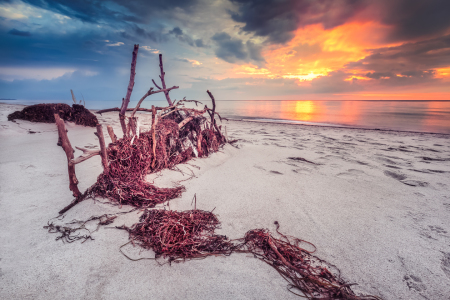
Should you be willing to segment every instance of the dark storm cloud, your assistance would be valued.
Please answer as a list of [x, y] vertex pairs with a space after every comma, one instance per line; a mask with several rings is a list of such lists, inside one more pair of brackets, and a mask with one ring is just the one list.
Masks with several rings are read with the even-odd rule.
[[400, 46], [375, 49], [371, 51], [372, 53], [363, 59], [356, 62], [349, 63], [346, 67], [352, 69], [366, 70], [369, 71], [366, 76], [370, 78], [378, 79], [382, 77], [393, 77], [389, 74], [401, 75], [411, 77], [427, 77], [432, 69], [448, 67], [450, 64], [450, 35], [413, 43], [407, 43]]
[[14, 28], [8, 32], [8, 34], [13, 35], [25, 37], [30, 37], [31, 35], [31, 33], [27, 31], [21, 31]]
[[233, 63], [239, 60], [243, 60], [247, 59], [248, 55], [245, 50], [243, 42], [239, 39], [233, 38], [228, 34], [223, 32], [221, 33], [216, 33], [211, 39], [217, 43], [218, 47], [216, 50], [216, 56], [228, 62]]
[[302, 26], [318, 23], [322, 23], [326, 29], [335, 27], [342, 24], [366, 6], [365, 1], [355, 0], [326, 0], [322, 1], [304, 0], [230, 0], [238, 5], [238, 13], [230, 13], [234, 21], [245, 23], [242, 29], [247, 32], [252, 32], [259, 36], [268, 37], [269, 41], [275, 43], [283, 43], [289, 41], [293, 36], [293, 31]]
[[229, 0], [237, 4], [238, 12], [229, 12], [234, 21], [245, 23], [241, 30], [253, 33], [259, 36], [267, 37], [271, 43], [283, 43], [288, 41], [293, 37], [293, 33], [297, 28], [311, 24], [322, 24], [326, 30], [342, 24], [358, 13], [364, 11], [364, 17], [391, 26], [391, 32], [387, 38], [391, 41], [404, 41], [418, 38], [435, 36], [443, 33], [450, 28], [450, 0], [433, 0], [429, 1], [419, 0], [380, 0], [376, 1], [362, 0], [324, 0], [320, 1], [306, 0]]
[[195, 40], [190, 36], [183, 32], [183, 30], [178, 27], [174, 27], [173, 29], [169, 31], [169, 35], [170, 34], [174, 36], [180, 41], [186, 43], [191, 46], [193, 47], [197, 47], [201, 48], [202, 47], [207, 47], [204, 44], [202, 39], [197, 39]]
[[391, 1], [383, 0], [374, 5], [380, 5], [379, 9], [381, 17], [381, 22], [388, 25], [392, 25], [393, 29], [389, 37], [392, 41], [403, 40], [409, 40], [417, 38], [431, 36], [443, 33], [450, 27], [450, 1], [446, 0], [432, 0], [428, 1], [420, 0], [401, 0]]
[[202, 39], [196, 39], [194, 42], [196, 47], [202, 48], [200, 47], [206, 47], [206, 46], [203, 41]]
[[183, 31], [178, 27], [174, 27], [171, 31], [169, 31], [170, 34], [174, 34], [175, 36], [179, 36], [183, 35]]
[[224, 32], [220, 32], [222, 33], [217, 33], [211, 38], [217, 45], [215, 53], [217, 57], [222, 59], [230, 63], [234, 63], [238, 61], [246, 61], [253, 60], [257, 62], [263, 62], [264, 60], [261, 54], [261, 47], [254, 44], [253, 42], [249, 41], [245, 44], [240, 39], [231, 37], [230, 35]]
[[198, 0], [167, 0], [163, 1], [155, 0], [113, 0], [109, 1], [91, 0], [21, 0], [24, 2], [44, 9], [49, 10], [68, 16], [72, 18], [79, 19], [86, 22], [95, 23], [112, 20], [133, 22], [142, 23], [147, 23], [148, 18], [152, 13], [177, 8], [189, 9]]

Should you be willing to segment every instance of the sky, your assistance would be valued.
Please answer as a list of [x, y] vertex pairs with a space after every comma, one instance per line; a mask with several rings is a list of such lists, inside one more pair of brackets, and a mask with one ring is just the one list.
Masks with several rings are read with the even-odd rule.
[[[233, 100], [450, 100], [450, 0], [182, 0], [112, 0], [108, 1], [70, 0], [0, 0], [0, 98], [40, 100], [62, 100], [71, 98], [70, 89], [74, 90], [76, 97], [87, 100], [119, 100], [125, 97], [130, 75], [131, 56], [134, 44], [139, 44], [135, 84], [131, 100], [140, 99], [152, 85], [151, 79], [159, 82], [158, 54], [163, 54], [167, 85], [181, 87], [171, 92], [171, 97], [204, 100], [208, 98], [206, 90], [212, 91], [216, 99]], [[164, 95], [156, 94], [155, 99], [163, 99]]]

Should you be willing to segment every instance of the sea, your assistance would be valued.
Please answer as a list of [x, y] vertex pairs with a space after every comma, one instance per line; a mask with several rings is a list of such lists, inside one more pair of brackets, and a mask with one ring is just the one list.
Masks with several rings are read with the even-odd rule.
[[[224, 117], [234, 119], [242, 119], [265, 122], [303, 124], [310, 125], [333, 126], [357, 128], [389, 130], [419, 132], [450, 134], [450, 101], [406, 100], [391, 101], [377, 100], [272, 100], [216, 100], [216, 111]], [[85, 106], [89, 109], [103, 109], [121, 106], [121, 100], [112, 101], [86, 101]], [[56, 101], [28, 100], [0, 100], [0, 102], [30, 105], [40, 103], [63, 103], [72, 104], [71, 100]], [[158, 106], [167, 106], [166, 100], [145, 100], [142, 107], [149, 108], [153, 105]], [[203, 105], [207, 105], [211, 108], [213, 104], [209, 101], [202, 101]], [[134, 107], [138, 101], [131, 101], [128, 107]], [[187, 107], [196, 107], [191, 102]]]

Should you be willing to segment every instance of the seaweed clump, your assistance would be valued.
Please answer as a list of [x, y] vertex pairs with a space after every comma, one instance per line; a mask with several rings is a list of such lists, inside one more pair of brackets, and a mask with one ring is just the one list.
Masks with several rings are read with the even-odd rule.
[[8, 115], [8, 120], [11, 121], [18, 119], [24, 120], [32, 122], [55, 123], [54, 113], [58, 114], [60, 118], [66, 121], [73, 122], [78, 125], [94, 127], [99, 123], [95, 115], [93, 114], [82, 105], [78, 104], [73, 104], [72, 107], [63, 103], [49, 103], [47, 104], [38, 104], [25, 107], [22, 111], [16, 111]]

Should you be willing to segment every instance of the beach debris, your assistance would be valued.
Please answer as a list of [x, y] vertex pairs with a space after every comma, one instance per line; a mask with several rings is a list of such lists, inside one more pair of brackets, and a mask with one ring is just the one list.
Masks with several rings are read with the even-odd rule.
[[117, 228], [128, 230], [130, 241], [133, 245], [138, 245], [145, 249], [155, 251], [155, 258], [161, 257], [166, 258], [171, 262], [177, 262], [195, 258], [202, 258], [212, 255], [230, 255], [234, 250], [238, 249], [239, 245], [233, 244], [226, 236], [213, 234], [215, 230], [219, 227], [220, 223], [216, 215], [211, 212], [200, 210], [192, 210], [179, 212], [170, 210], [153, 210], [145, 210], [141, 216], [139, 223], [134, 224], [130, 229], [124, 226]]
[[[122, 99], [122, 104], [120, 108], [113, 108], [97, 111], [98, 114], [118, 111], [123, 137], [118, 139], [112, 127], [108, 125], [107, 130], [112, 142], [107, 147], [104, 140], [102, 125], [96, 124], [97, 130], [96, 134], [99, 139], [100, 150], [92, 150], [75, 147], [84, 153], [75, 159], [71, 150], [65, 150], [68, 157], [70, 187], [76, 200], [59, 212], [62, 214], [85, 198], [98, 196], [105, 197], [119, 205], [130, 205], [143, 208], [150, 208], [160, 203], [179, 197], [184, 190], [184, 186], [178, 186], [171, 188], [159, 188], [145, 181], [147, 174], [154, 173], [163, 169], [170, 169], [195, 157], [205, 157], [218, 150], [227, 140], [216, 120], [216, 116], [222, 121], [222, 117], [216, 111], [216, 103], [211, 91], [206, 91], [213, 103], [212, 110], [205, 105], [202, 109], [188, 108], [184, 106], [188, 103], [202, 104], [198, 101], [184, 99], [173, 103], [169, 96], [170, 91], [179, 87], [166, 88], [162, 59], [163, 55], [159, 54], [161, 87], [151, 80], [158, 90], [149, 89], [134, 108], [127, 108], [134, 85], [135, 73], [139, 45], [135, 45], [133, 50], [130, 77], [126, 97]], [[96, 183], [82, 194], [75, 188], [77, 183], [74, 165], [99, 154], [102, 158], [103, 172], [99, 176]], [[142, 102], [149, 96], [161, 92], [165, 94], [169, 106], [164, 107], [140, 108]], [[136, 112], [152, 112], [152, 125], [149, 131], [142, 132]], [[68, 140], [63, 121], [57, 123], [60, 140]], [[209, 114], [209, 118], [205, 118], [205, 114]], [[125, 115], [129, 111], [130, 115]]]
[[38, 104], [25, 107], [22, 111], [16, 111], [8, 115], [8, 120], [11, 121], [18, 119], [34, 122], [55, 123], [54, 113], [57, 113], [61, 119], [80, 125], [92, 127], [95, 127], [98, 123], [97, 117], [82, 105], [78, 104], [73, 104], [72, 107], [66, 104], [60, 103], [49, 103], [47, 104]]
[[[256, 229], [248, 231], [243, 239], [243, 244], [240, 248], [240, 252], [249, 252], [275, 269], [289, 283], [288, 290], [296, 295], [310, 299], [337, 299], [360, 300], [382, 300], [376, 296], [362, 295], [357, 295], [351, 290], [351, 285], [346, 283], [340, 276], [340, 270], [335, 266], [328, 263], [312, 254], [317, 249], [313, 244], [294, 237], [285, 235], [279, 232], [279, 223], [275, 220], [276, 231], [282, 238], [276, 238], [266, 229]], [[310, 251], [300, 247], [300, 244], [307, 244], [315, 250]]]
[[[55, 239], [56, 241], [60, 240], [65, 243], [71, 243], [80, 240], [84, 243], [88, 240], [95, 240], [91, 235], [98, 230], [101, 226], [105, 226], [113, 223], [119, 215], [127, 214], [136, 210], [137, 209], [131, 209], [133, 210], [111, 214], [105, 214], [98, 216], [92, 216], [88, 219], [83, 221], [78, 220], [74, 220], [70, 222], [63, 225], [59, 225], [49, 221], [43, 228], [48, 230], [49, 233], [57, 233], [58, 235]], [[88, 225], [94, 221], [98, 221], [96, 225], [95, 229], [89, 229]], [[74, 227], [70, 225], [79, 225], [78, 227]]]
[[[230, 240], [225, 236], [217, 235], [213, 232], [220, 227], [220, 223], [216, 215], [211, 212], [196, 209], [187, 211], [157, 210], [145, 210], [141, 216], [140, 221], [129, 228], [124, 225], [116, 228], [128, 230], [130, 242], [120, 248], [130, 243], [155, 252], [155, 259], [160, 257], [168, 259], [169, 263], [183, 261], [196, 258], [202, 258], [213, 255], [221, 255], [228, 256], [234, 253], [250, 253], [275, 269], [289, 283], [288, 290], [296, 295], [311, 299], [333, 299], [372, 300], [381, 299], [375, 296], [356, 295], [348, 284], [341, 278], [339, 269], [312, 254], [317, 249], [313, 244], [294, 237], [285, 235], [279, 232], [279, 223], [275, 221], [276, 231], [281, 237], [276, 239], [267, 229], [256, 229], [248, 231], [242, 239]], [[313, 249], [310, 251], [300, 246], [304, 244]], [[135, 260], [131, 258], [121, 251], [128, 259]]]

